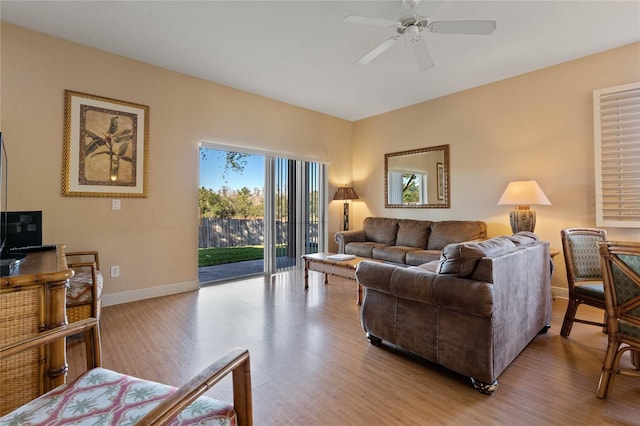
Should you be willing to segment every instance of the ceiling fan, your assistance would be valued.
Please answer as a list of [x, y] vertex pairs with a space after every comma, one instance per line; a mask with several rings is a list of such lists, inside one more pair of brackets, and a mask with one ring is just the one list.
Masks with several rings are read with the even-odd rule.
[[[395, 34], [388, 38], [358, 59], [354, 63], [358, 65], [366, 65], [392, 46], [399, 39], [403, 37], [411, 46], [420, 70], [423, 71], [432, 68], [434, 64], [423, 36], [422, 32], [426, 30], [433, 33], [449, 34], [490, 35], [496, 29], [496, 21], [488, 20], [432, 21], [430, 17], [424, 16], [415, 13], [399, 20], [394, 20], [351, 15], [344, 18], [344, 23], [369, 25], [394, 28]], [[405, 7], [412, 9], [417, 8], [420, 0], [403, 0]]]

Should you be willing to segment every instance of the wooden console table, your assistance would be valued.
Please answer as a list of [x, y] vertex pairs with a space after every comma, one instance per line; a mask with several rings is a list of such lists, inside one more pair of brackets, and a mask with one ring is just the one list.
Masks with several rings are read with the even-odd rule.
[[[74, 275], [73, 270], [67, 268], [64, 245], [58, 245], [55, 250], [51, 250], [29, 253], [12, 275], [0, 277], [0, 311], [3, 315], [0, 319], [0, 347], [4, 350], [16, 342], [58, 326], [67, 324], [66, 311], [66, 294], [68, 279]], [[3, 391], [0, 397], [0, 411], [5, 413], [64, 383], [68, 369], [64, 340], [59, 340], [49, 344], [44, 348], [36, 348], [26, 356], [10, 356], [3, 360], [0, 369], [0, 387], [9, 391]], [[40, 381], [33, 379], [43, 375], [33, 374], [43, 369], [47, 372], [45, 381]]]

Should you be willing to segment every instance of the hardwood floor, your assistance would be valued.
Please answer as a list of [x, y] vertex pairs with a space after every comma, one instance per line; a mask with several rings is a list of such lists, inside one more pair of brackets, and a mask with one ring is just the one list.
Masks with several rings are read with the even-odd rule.
[[[291, 271], [268, 278], [257, 278], [205, 287], [198, 291], [103, 308], [101, 324], [104, 367], [144, 378], [178, 386], [234, 346], [249, 348], [251, 356], [254, 420], [257, 425], [396, 425], [404, 424], [479, 425], [511, 424], [526, 425], [604, 424], [640, 425], [640, 381], [632, 377], [616, 376], [612, 396], [606, 401], [595, 398], [607, 337], [596, 327], [574, 323], [570, 339], [561, 338], [559, 333], [566, 302], [560, 299], [554, 301], [552, 327], [547, 334], [538, 336], [499, 378], [499, 387], [492, 396], [483, 395], [474, 390], [467, 378], [387, 346], [375, 347], [369, 344], [360, 326], [358, 307], [355, 303], [355, 282], [331, 276], [328, 285], [324, 286], [321, 273], [310, 272], [309, 291], [303, 290], [303, 271]], [[83, 359], [81, 344], [72, 341], [70, 349], [71, 376], [75, 376]], [[207, 395], [221, 399], [231, 399], [230, 379], [213, 388]], [[579, 315], [601, 319], [601, 311], [581, 306]], [[631, 366], [626, 355], [623, 364]]]

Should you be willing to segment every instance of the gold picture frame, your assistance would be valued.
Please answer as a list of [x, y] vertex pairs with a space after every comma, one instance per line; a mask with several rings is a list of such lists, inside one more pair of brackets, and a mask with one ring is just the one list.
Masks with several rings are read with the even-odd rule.
[[121, 198], [126, 197], [148, 198], [149, 146], [149, 107], [129, 102], [101, 97], [69, 90], [65, 90], [63, 179], [62, 192], [64, 196]]

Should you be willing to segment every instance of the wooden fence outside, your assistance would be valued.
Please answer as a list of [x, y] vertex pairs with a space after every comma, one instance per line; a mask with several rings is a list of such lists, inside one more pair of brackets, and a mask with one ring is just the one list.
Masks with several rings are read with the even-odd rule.
[[[209, 218], [202, 218], [200, 222], [199, 235], [199, 248], [220, 247], [231, 247], [255, 245], [264, 245], [264, 219], [231, 219]], [[276, 221], [276, 235], [277, 241], [287, 241], [287, 235], [289, 228], [289, 222]], [[315, 243], [317, 243], [317, 224], [311, 224], [309, 231], [310, 235], [309, 238]]]

